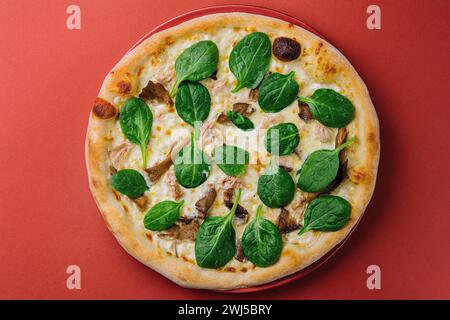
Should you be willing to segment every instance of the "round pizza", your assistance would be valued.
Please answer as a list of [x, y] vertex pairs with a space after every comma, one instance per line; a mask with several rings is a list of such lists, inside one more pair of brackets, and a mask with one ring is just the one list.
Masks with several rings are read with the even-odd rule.
[[107, 76], [93, 105], [86, 140], [86, 159], [92, 193], [108, 227], [126, 251], [141, 262], [182, 286], [223, 290], [253, 286], [274, 281], [307, 267], [322, 257], [346, 237], [361, 217], [371, 197], [375, 185], [380, 149], [378, 120], [366, 87], [348, 60], [328, 42], [301, 27], [271, 17], [242, 13], [227, 13], [204, 16], [154, 34], [124, 56]]

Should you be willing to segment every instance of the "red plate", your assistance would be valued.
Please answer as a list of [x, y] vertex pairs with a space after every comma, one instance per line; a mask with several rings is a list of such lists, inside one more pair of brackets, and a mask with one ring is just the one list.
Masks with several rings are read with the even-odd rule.
[[[198, 9], [178, 16], [156, 27], [148, 33], [136, 43], [133, 46], [128, 52], [135, 48], [152, 35], [158, 32], [195, 18], [211, 14], [234, 12], [240, 12], [256, 14], [272, 17], [297, 25], [309, 31], [326, 40], [325, 37], [308, 25], [297, 19], [288, 15], [274, 10], [261, 7], [242, 5], [223, 5], [219, 6], [214, 6]], [[304, 269], [286, 277], [279, 279], [267, 284], [246, 288], [222, 291], [218, 292], [225, 293], [247, 293], [261, 291], [278, 287], [304, 277], [321, 266], [333, 256], [343, 245], [347, 241], [351, 234], [355, 230], [357, 223], [343, 241], [337, 245], [320, 259]]]

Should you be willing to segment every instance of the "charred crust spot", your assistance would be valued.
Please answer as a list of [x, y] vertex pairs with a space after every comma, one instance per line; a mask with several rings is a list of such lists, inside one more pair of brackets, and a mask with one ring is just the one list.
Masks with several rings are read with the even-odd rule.
[[232, 267], [228, 267], [224, 269], [225, 271], [230, 272], [236, 272], [236, 269]]
[[246, 271], [247, 273], [247, 268], [246, 267], [242, 267], [240, 270], [240, 271], [245, 273]]
[[146, 238], [150, 241], [152, 242], [153, 241], [152, 234], [148, 234], [150, 233], [146, 234]]
[[109, 119], [115, 116], [117, 112], [115, 107], [110, 103], [103, 99], [99, 97], [97, 97], [94, 102], [93, 110], [93, 114], [99, 118], [103, 120]]
[[174, 255], [170, 252], [166, 252], [167, 255], [172, 256]]
[[282, 61], [288, 62], [296, 59], [300, 56], [301, 52], [301, 45], [294, 39], [289, 38], [285, 37], [279, 37], [274, 40], [273, 44], [272, 51], [275, 57]]
[[349, 178], [355, 183], [359, 183], [364, 181], [368, 179], [369, 178], [369, 174], [366, 172], [360, 169], [352, 168], [354, 169], [349, 170], [348, 175], [349, 173]]
[[128, 94], [131, 92], [131, 84], [127, 81], [122, 80], [117, 83], [118, 92], [123, 95]]
[[127, 206], [124, 204], [122, 204], [122, 206], [125, 212], [128, 213], [129, 213], [129, 209], [128, 206]]
[[92, 185], [94, 188], [98, 188], [100, 185], [100, 184], [96, 179], [92, 179]]
[[113, 189], [113, 193], [117, 201], [120, 201], [121, 199], [120, 195], [114, 190]]
[[324, 43], [320, 42], [315, 49], [315, 52], [314, 53], [316, 56], [319, 55], [320, 52], [322, 47], [323, 47], [323, 44]]

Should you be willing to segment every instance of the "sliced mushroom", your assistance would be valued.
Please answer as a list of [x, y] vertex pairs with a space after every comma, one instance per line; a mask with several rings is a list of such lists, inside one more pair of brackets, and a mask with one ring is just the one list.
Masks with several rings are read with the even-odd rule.
[[169, 169], [173, 162], [170, 153], [165, 159], [149, 168], [143, 169], [147, 172], [150, 182], [154, 183], [159, 180], [162, 175]]
[[217, 117], [217, 122], [220, 123], [224, 123], [229, 121], [228, 117], [227, 116], [224, 112], [221, 112]]
[[278, 219], [277, 226], [281, 233], [289, 233], [300, 228], [301, 224], [296, 221], [294, 217], [291, 216], [289, 211], [285, 208], [281, 208], [280, 213]]
[[140, 98], [144, 100], [156, 100], [160, 102], [162, 102], [168, 105], [173, 105], [173, 102], [168, 92], [165, 88], [161, 83], [157, 83], [150, 80], [147, 84], [146, 87], [144, 87], [139, 95]]
[[158, 233], [158, 237], [163, 239], [180, 240], [187, 240], [194, 241], [200, 225], [199, 221], [197, 219], [193, 219], [186, 223], [181, 222], [180, 224], [176, 224], [164, 231]]
[[197, 210], [199, 214], [199, 218], [205, 218], [207, 214], [208, 211], [214, 202], [217, 195], [215, 188], [212, 185], [208, 187], [208, 188], [204, 194], [201, 199], [200, 199], [195, 203], [195, 207]]
[[239, 261], [240, 262], [244, 262], [245, 258], [245, 257], [241, 243], [242, 242], [238, 239], [237, 238], [236, 245], [236, 252], [235, 259]]
[[[248, 221], [249, 215], [248, 211], [242, 206], [238, 204], [234, 215], [239, 219], [241, 219], [241, 221], [237, 221], [239, 225], [240, 224], [246, 223]], [[234, 187], [228, 189], [224, 191], [223, 196], [224, 204], [230, 211], [234, 204], [233, 200], [232, 199], [234, 195]]]
[[[345, 127], [339, 129], [335, 140], [335, 148], [337, 148], [345, 142], [348, 135], [347, 130]], [[343, 150], [341, 150], [339, 156], [341, 165], [345, 160], [345, 149]]]
[[236, 112], [246, 117], [247, 117], [250, 115], [255, 112], [255, 108], [250, 105], [251, 104], [245, 103], [240, 102], [238, 103], [234, 103], [232, 109], [233, 112]]
[[301, 51], [301, 47], [299, 43], [295, 40], [290, 38], [284, 37], [279, 37], [274, 40], [272, 49], [273, 53], [279, 60], [287, 62], [297, 59], [300, 55]]
[[313, 119], [310, 109], [308, 105], [300, 101], [298, 101], [299, 112], [298, 114], [300, 118], [307, 122]]
[[256, 89], [251, 89], [249, 92], [249, 99], [256, 101], [258, 100], [258, 88], [254, 88]]

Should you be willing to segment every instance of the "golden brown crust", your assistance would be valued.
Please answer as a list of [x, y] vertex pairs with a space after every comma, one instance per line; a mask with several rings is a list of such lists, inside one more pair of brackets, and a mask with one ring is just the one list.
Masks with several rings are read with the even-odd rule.
[[160, 55], [167, 45], [189, 33], [223, 27], [244, 28], [251, 26], [255, 30], [270, 34], [273, 29], [279, 34], [297, 39], [302, 45], [302, 62], [308, 75], [324, 83], [335, 81], [346, 84], [346, 94], [357, 107], [355, 120], [348, 128], [350, 136], [357, 136], [359, 141], [346, 151], [349, 162], [348, 177], [335, 192], [339, 194], [342, 190], [351, 189], [351, 193], [346, 197], [352, 205], [352, 213], [350, 221], [347, 226], [336, 232], [311, 233], [316, 239], [307, 246], [302, 246], [286, 243], [279, 262], [269, 268], [233, 268], [214, 270], [201, 268], [187, 258], [169, 254], [158, 247], [153, 236], [144, 232], [135, 232], [136, 228], [127, 216], [127, 212], [117, 199], [110, 185], [110, 170], [107, 150], [110, 143], [108, 132], [113, 120], [103, 120], [96, 117], [91, 113], [86, 141], [86, 157], [90, 186], [96, 202], [108, 227], [125, 250], [141, 262], [164, 275], [184, 287], [215, 289], [229, 289], [253, 286], [269, 282], [293, 273], [306, 267], [319, 259], [346, 237], [363, 213], [372, 195], [375, 183], [380, 150], [378, 120], [367, 90], [363, 82], [346, 58], [324, 40], [301, 28], [276, 19], [255, 15], [239, 13], [230, 13], [202, 17], [163, 31], [152, 36], [123, 58], [106, 78], [99, 95], [103, 100], [111, 102], [117, 94], [129, 96], [139, 93], [138, 83], [131, 75], [140, 73], [143, 62], [157, 63]]

